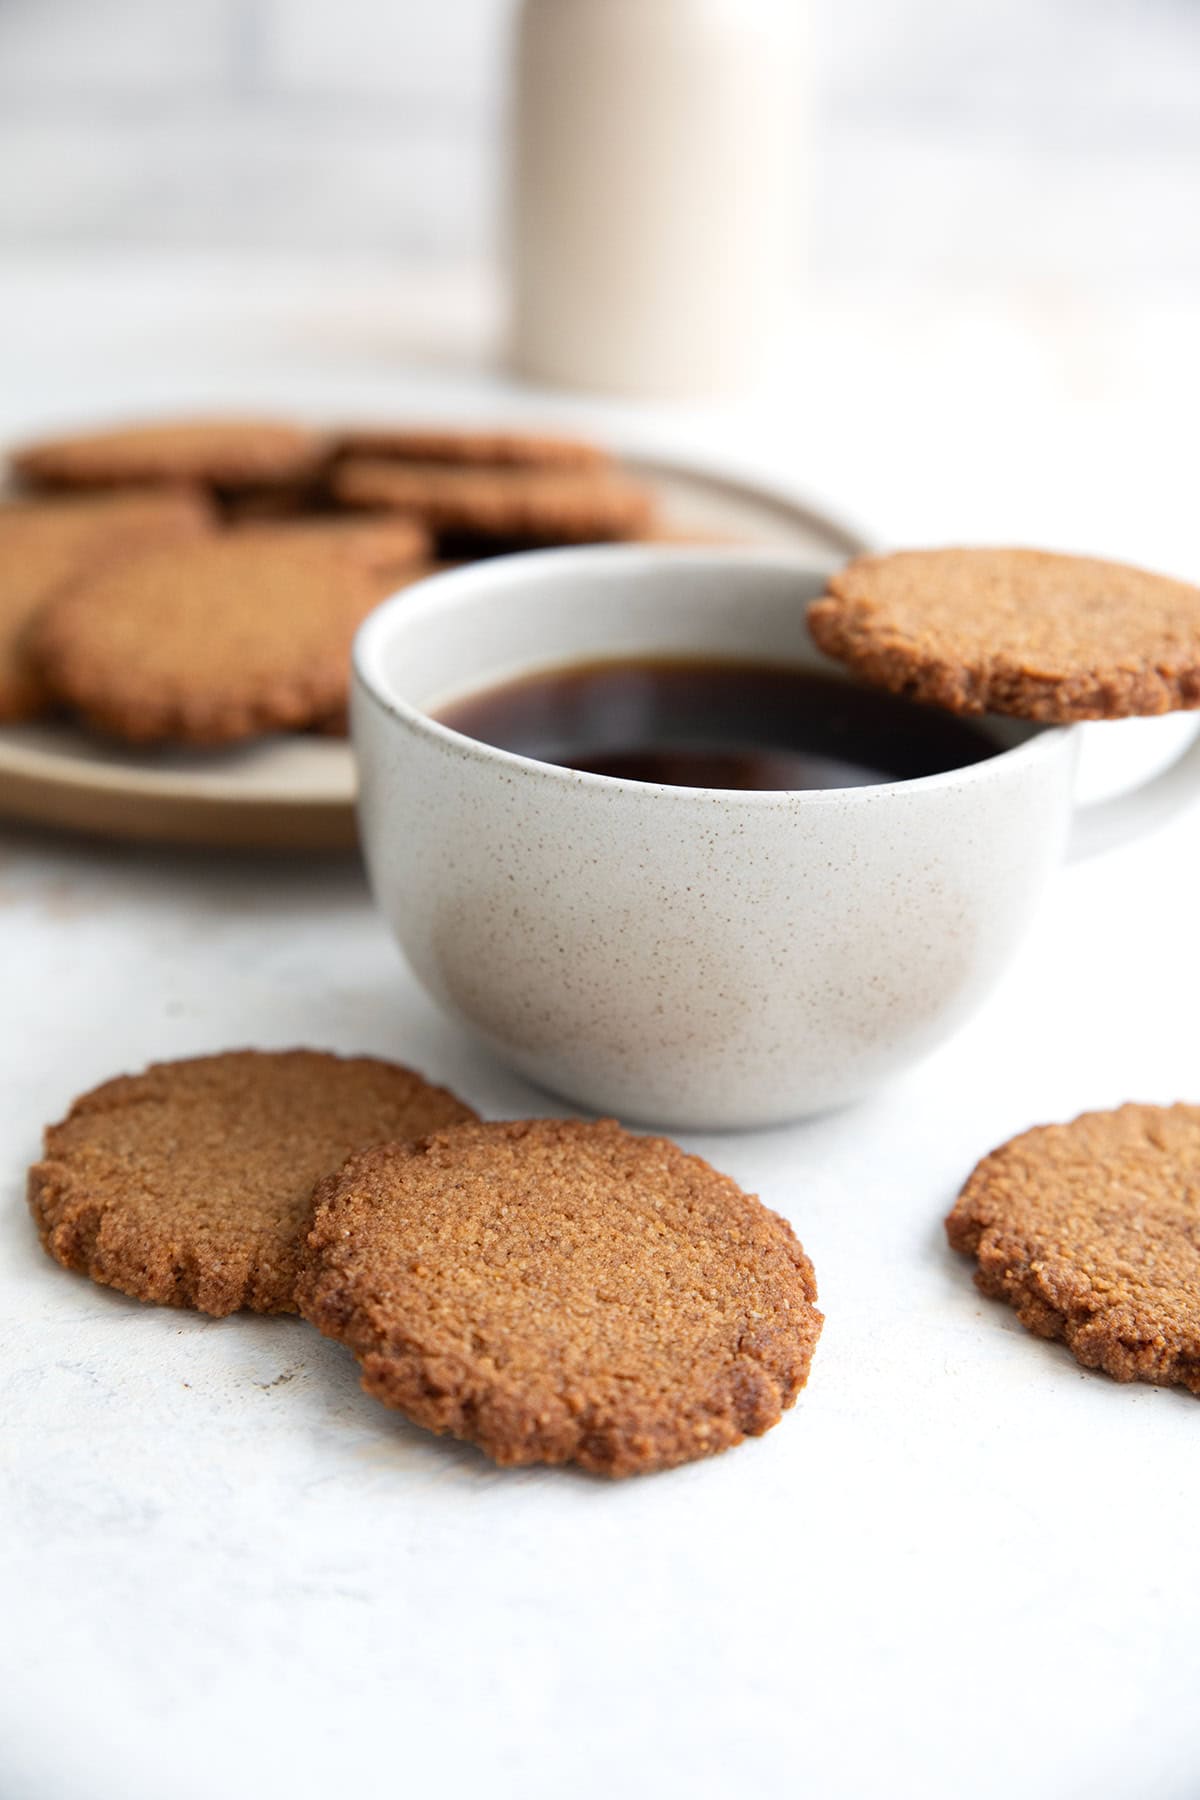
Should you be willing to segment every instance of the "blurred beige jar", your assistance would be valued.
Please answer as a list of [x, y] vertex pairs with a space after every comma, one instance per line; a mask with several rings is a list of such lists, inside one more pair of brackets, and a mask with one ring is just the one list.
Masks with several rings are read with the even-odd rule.
[[518, 16], [511, 152], [510, 233], [513, 361], [522, 373], [544, 380], [632, 394], [688, 395], [733, 390], [754, 380], [779, 333], [794, 289], [800, 196], [807, 0], [524, 0]]

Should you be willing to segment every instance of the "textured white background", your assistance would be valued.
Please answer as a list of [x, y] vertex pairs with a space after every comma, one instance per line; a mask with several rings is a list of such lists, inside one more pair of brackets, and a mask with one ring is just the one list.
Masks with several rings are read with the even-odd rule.
[[[943, 1052], [870, 1105], [790, 1131], [686, 1140], [792, 1218], [816, 1263], [828, 1322], [807, 1393], [775, 1433], [711, 1464], [615, 1488], [558, 1472], [500, 1475], [475, 1454], [405, 1427], [358, 1392], [350, 1358], [295, 1321], [211, 1320], [141, 1308], [53, 1268], [40, 1253], [20, 1196], [40, 1125], [96, 1080], [152, 1059], [239, 1044], [308, 1042], [407, 1058], [498, 1117], [550, 1104], [495, 1066], [423, 999], [401, 966], [355, 869], [143, 852], [5, 831], [0, 841], [4, 1043], [0, 1136], [0, 1789], [3, 1800], [328, 1800], [329, 1795], [575, 1800], [740, 1800], [754, 1792], [857, 1800], [1195, 1800], [1200, 1761], [1195, 1669], [1197, 1402], [1088, 1375], [979, 1296], [941, 1236], [940, 1219], [975, 1158], [1019, 1128], [1127, 1099], [1195, 1098], [1197, 811], [1143, 843], [1064, 872], [1002, 989]], [[796, 485], [825, 484], [892, 535], [1060, 538], [1198, 565], [1191, 424], [1199, 404], [1187, 313], [1162, 308], [1131, 339], [1113, 322], [1078, 341], [1056, 336], [1043, 316], [984, 308], [941, 320], [864, 302], [813, 314], [810, 351], [761, 413], [660, 416], [654, 428], [689, 450], [750, 456]], [[33, 267], [0, 294], [0, 439], [59, 415], [237, 398], [335, 413], [574, 409], [566, 399], [515, 393], [479, 367], [470, 293], [401, 276], [275, 270], [199, 260], [100, 267], [64, 283]], [[1111, 726], [1107, 746], [1119, 765], [1143, 728]]]
[[508, 1800], [744, 1800], [755, 1793], [836, 1800], [1194, 1800], [1200, 1768], [1194, 1641], [1200, 1548], [1195, 1522], [1197, 1400], [1090, 1376], [973, 1291], [966, 1264], [946, 1250], [939, 1220], [978, 1153], [1029, 1122], [1127, 1098], [1194, 1092], [1194, 815], [1144, 846], [1064, 873], [1008, 982], [954, 1043], [876, 1102], [796, 1130], [687, 1140], [794, 1220], [815, 1263], [828, 1320], [807, 1392], [774, 1433], [711, 1463], [614, 1487], [561, 1471], [500, 1474], [475, 1453], [407, 1427], [358, 1391], [351, 1357], [295, 1320], [211, 1320], [138, 1306], [47, 1263], [21, 1206], [21, 1166], [36, 1153], [38, 1124], [91, 1082], [157, 1054], [305, 1041], [407, 1056], [496, 1116], [546, 1109], [547, 1101], [489, 1063], [415, 991], [353, 873], [48, 845], [9, 835], [0, 866], [7, 1054], [0, 1094], [0, 1514], [0, 1791], [6, 1800], [390, 1800], [399, 1795]]

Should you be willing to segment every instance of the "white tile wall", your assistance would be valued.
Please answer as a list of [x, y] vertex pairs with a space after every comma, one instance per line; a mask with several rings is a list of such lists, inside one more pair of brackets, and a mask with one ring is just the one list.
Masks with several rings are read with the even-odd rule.
[[0, 0], [0, 91], [4, 109], [56, 107], [73, 97], [85, 104], [149, 97], [165, 99], [183, 94], [217, 90], [231, 78], [240, 0], [64, 0]]
[[[486, 255], [492, 239], [506, 40], [515, 0], [0, 0], [0, 246], [107, 244], [349, 249], [462, 260]], [[851, 278], [943, 275], [972, 279], [1200, 282], [1200, 0], [783, 0], [812, 6], [815, 26], [814, 261], [820, 269]]]
[[474, 121], [451, 131], [391, 127], [375, 115], [334, 114], [319, 120], [285, 109], [267, 114], [227, 103], [146, 114], [131, 132], [126, 121], [108, 116], [22, 117], [0, 125], [0, 165], [34, 171], [33, 180], [0, 185], [0, 241], [6, 246], [203, 246], [329, 250], [382, 249], [410, 255], [465, 259], [481, 253], [490, 241], [490, 159]]
[[1117, 130], [1181, 133], [1200, 143], [1200, 10], [1193, 0], [892, 0], [833, 0], [817, 7], [827, 76], [841, 104], [946, 126], [956, 120], [965, 131], [1007, 132], [1051, 147], [1065, 138], [1098, 137]]

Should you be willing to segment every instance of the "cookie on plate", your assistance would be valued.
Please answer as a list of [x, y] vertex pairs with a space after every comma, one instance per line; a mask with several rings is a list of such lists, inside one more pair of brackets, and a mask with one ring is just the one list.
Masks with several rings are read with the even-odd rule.
[[407, 461], [469, 465], [573, 469], [600, 468], [613, 462], [610, 453], [595, 443], [546, 431], [528, 431], [512, 429], [422, 426], [348, 428], [337, 434], [336, 450], [354, 456], [394, 458]]
[[479, 467], [358, 457], [346, 459], [334, 468], [330, 482], [335, 499], [348, 507], [395, 510], [418, 518], [439, 538], [483, 538], [535, 544], [574, 543], [638, 537], [651, 527], [655, 505], [647, 489], [616, 472], [554, 468]]
[[0, 722], [28, 719], [46, 710], [51, 698], [29, 649], [31, 625], [48, 598], [70, 578], [102, 567], [117, 557], [151, 545], [180, 542], [210, 533], [214, 522], [210, 507], [199, 493], [148, 490], [0, 505]]
[[140, 1075], [117, 1077], [75, 1100], [65, 1120], [46, 1129], [44, 1158], [29, 1173], [28, 1198], [44, 1247], [59, 1263], [138, 1299], [221, 1315], [243, 1308], [267, 1312], [293, 1312], [297, 1260], [314, 1184], [358, 1146], [412, 1136], [476, 1117], [470, 1108], [409, 1070], [378, 1059], [297, 1050], [282, 1052], [233, 1052], [152, 1066]]
[[313, 479], [270, 485], [221, 490], [217, 496], [223, 523], [228, 526], [297, 522], [329, 514], [323, 467]]
[[288, 545], [247, 532], [139, 555], [70, 584], [43, 609], [31, 637], [31, 649], [49, 689], [95, 729], [131, 742], [218, 745], [277, 730], [305, 728], [344, 709], [348, 693], [351, 640], [358, 625], [381, 597], [379, 575], [343, 547], [325, 542]]
[[289, 519], [246, 519], [231, 526], [231, 535], [294, 549], [314, 544], [343, 550], [385, 581], [394, 576], [408, 576], [416, 580], [440, 567], [432, 558], [431, 535], [420, 521], [400, 515], [332, 515]]
[[1118, 1380], [1181, 1386], [1200, 1395], [1200, 1107], [1126, 1104], [1113, 1111], [1084, 1114], [1070, 1124], [1039, 1127], [1019, 1135], [984, 1158], [970, 1176], [945, 1224], [950, 1244], [978, 1260], [977, 1284], [985, 1294], [1008, 1301], [1026, 1327], [1038, 1336], [1065, 1341], [1081, 1365], [1104, 1370]]
[[905, 552], [857, 558], [829, 581], [829, 594], [808, 607], [808, 625], [817, 645], [874, 685], [959, 713], [995, 712], [1051, 723], [1152, 714], [1200, 706], [1200, 588], [1117, 563], [1030, 550], [969, 548]]
[[327, 448], [322, 435], [302, 425], [266, 419], [211, 418], [126, 425], [102, 431], [67, 435], [26, 446], [13, 454], [11, 466], [18, 481], [37, 488], [67, 488], [186, 482], [227, 490], [297, 483], [310, 478], [323, 462]]
[[805, 1383], [821, 1323], [812, 1267], [787, 1223], [704, 1162], [663, 1139], [632, 1136], [612, 1121], [539, 1120], [456, 1127], [409, 1146], [388, 1145], [356, 1155], [318, 1187], [297, 1298], [302, 1315], [356, 1352], [367, 1391], [427, 1428], [473, 1442], [501, 1464], [573, 1463], [615, 1476], [662, 1469], [723, 1450], [775, 1425]]

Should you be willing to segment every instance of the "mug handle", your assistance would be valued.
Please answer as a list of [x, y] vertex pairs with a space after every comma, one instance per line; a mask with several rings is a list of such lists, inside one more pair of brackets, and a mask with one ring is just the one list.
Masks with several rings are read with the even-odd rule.
[[1074, 815], [1068, 846], [1068, 860], [1078, 860], [1123, 844], [1162, 823], [1200, 795], [1200, 721], [1192, 737], [1168, 766], [1127, 792], [1079, 807]]

